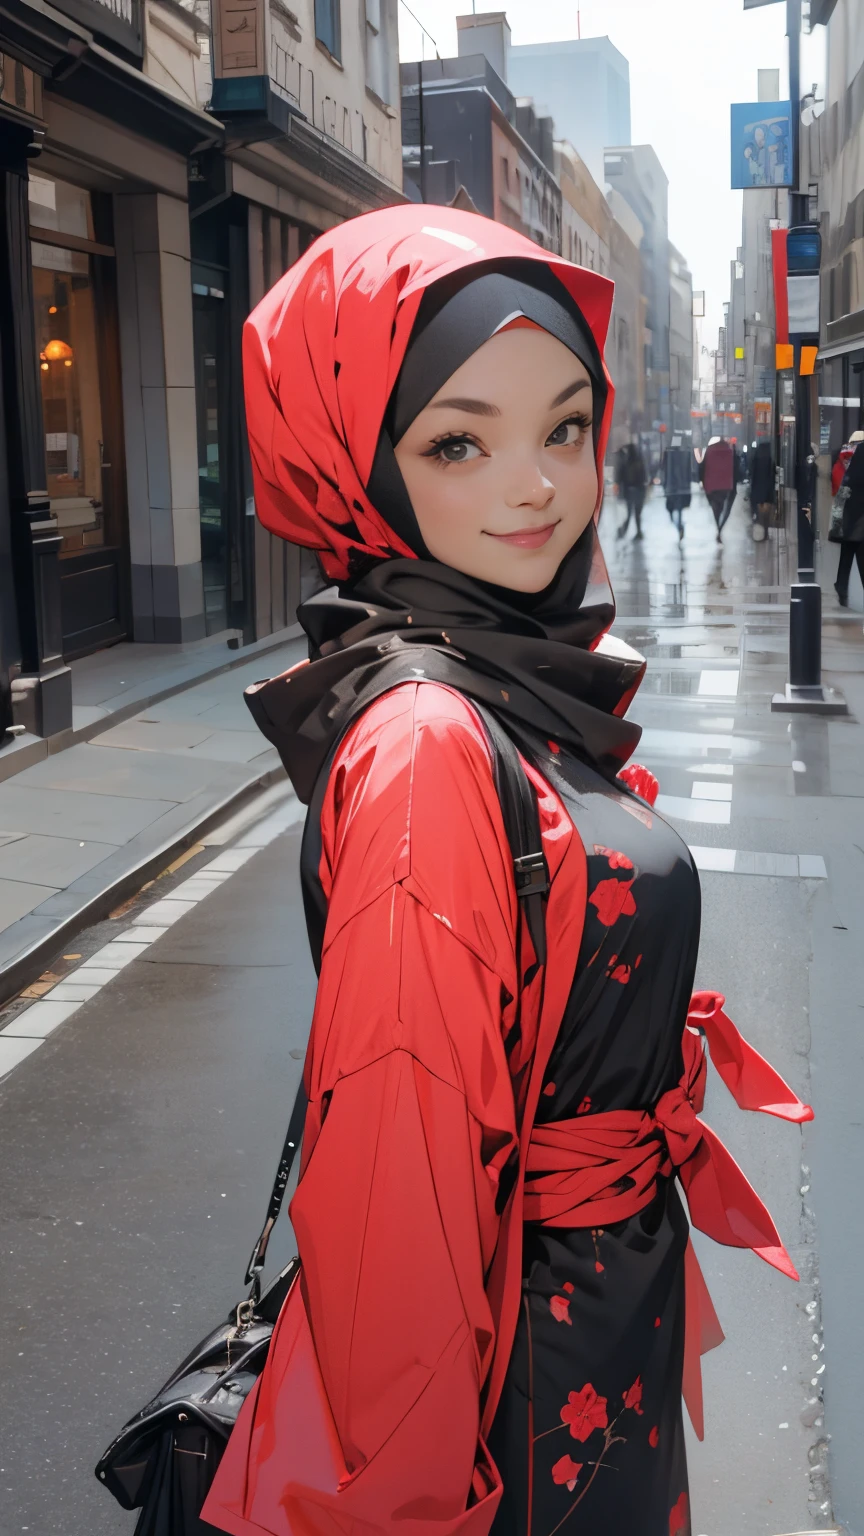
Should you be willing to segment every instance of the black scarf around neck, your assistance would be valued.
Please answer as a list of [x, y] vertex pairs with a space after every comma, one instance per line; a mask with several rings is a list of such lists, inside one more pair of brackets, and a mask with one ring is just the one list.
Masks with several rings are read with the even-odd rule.
[[310, 662], [246, 691], [247, 703], [262, 731], [277, 748], [299, 798], [306, 804], [334, 745], [359, 712], [359, 706], [404, 681], [423, 679], [446, 684], [492, 709], [517, 737], [521, 729], [570, 751], [612, 778], [631, 756], [642, 732], [638, 725], [620, 717], [645, 672], [642, 657], [615, 641], [616, 655], [589, 649], [604, 633], [614, 614], [607, 588], [593, 592], [589, 585], [596, 535], [593, 521], [563, 562], [549, 588], [530, 596], [487, 585], [433, 560], [404, 558], [379, 563], [345, 588], [322, 591], [298, 609], [298, 617], [310, 641]]

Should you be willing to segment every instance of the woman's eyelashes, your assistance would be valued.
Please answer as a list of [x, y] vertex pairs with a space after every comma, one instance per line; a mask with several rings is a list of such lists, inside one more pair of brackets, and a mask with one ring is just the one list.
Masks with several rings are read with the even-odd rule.
[[484, 451], [474, 439], [466, 434], [446, 434], [434, 440], [430, 447], [424, 451], [422, 456], [433, 459], [443, 465], [463, 463], [484, 455]]
[[[422, 456], [432, 459], [443, 466], [469, 462], [489, 455], [476, 439], [467, 433], [445, 433], [433, 440]], [[592, 418], [582, 413], [574, 413], [557, 425], [544, 442], [544, 447], [576, 447], [581, 444], [592, 425]]]
[[592, 417], [579, 413], [575, 413], [567, 418], [556, 427], [546, 440], [546, 446], [574, 446], [581, 443], [592, 424]]

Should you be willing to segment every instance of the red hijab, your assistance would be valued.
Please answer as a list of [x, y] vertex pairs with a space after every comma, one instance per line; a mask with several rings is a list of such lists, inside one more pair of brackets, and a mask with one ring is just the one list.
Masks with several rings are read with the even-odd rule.
[[[328, 577], [343, 582], [356, 562], [351, 554], [388, 558], [413, 555], [372, 504], [366, 492], [385, 411], [404, 356], [424, 290], [437, 280], [480, 263], [518, 258], [545, 263], [578, 305], [602, 358], [611, 310], [613, 283], [545, 251], [526, 238], [482, 216], [438, 206], [402, 205], [349, 220], [320, 237], [256, 307], [246, 324], [244, 336], [245, 391], [257, 514], [268, 531], [316, 551]], [[614, 393], [604, 367], [607, 389], [603, 419], [594, 441], [598, 470], [598, 509], [602, 495], [602, 471]]]

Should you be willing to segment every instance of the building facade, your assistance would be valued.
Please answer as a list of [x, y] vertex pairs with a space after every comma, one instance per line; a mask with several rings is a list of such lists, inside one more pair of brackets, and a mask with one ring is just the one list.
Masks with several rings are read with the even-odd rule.
[[184, 645], [224, 631], [249, 640], [291, 624], [301, 584], [300, 554], [262, 531], [255, 517], [243, 414], [240, 339], [245, 314], [319, 232], [352, 215], [402, 199], [395, 0], [367, 0], [364, 10], [310, 0], [298, 15], [276, 0], [235, 7], [228, 17], [214, 0], [212, 50], [206, 0], [59, 0], [9, 0], [0, 18], [0, 380], [0, 726], [9, 724], [10, 699], [19, 722], [44, 735], [71, 725], [69, 661], [119, 639]]
[[651, 145], [625, 146], [609, 148], [605, 155], [605, 179], [635, 213], [643, 229], [640, 251], [642, 272], [642, 291], [645, 301], [645, 408], [647, 420], [642, 442], [655, 463], [659, 464], [664, 438], [671, 424], [670, 387], [670, 278], [668, 224], [668, 179]]
[[692, 428], [691, 411], [693, 407], [694, 359], [693, 296], [692, 278], [685, 257], [669, 242], [670, 297], [670, 429], [672, 433], [690, 432]]
[[629, 145], [631, 138], [629, 62], [605, 36], [511, 47], [508, 52], [508, 82], [515, 94], [533, 97], [540, 110], [553, 116], [559, 137], [573, 144], [597, 184], [604, 184], [604, 150], [611, 145]]
[[802, 171], [817, 190], [817, 209], [822, 235], [821, 328], [819, 404], [825, 451], [833, 459], [854, 430], [864, 425], [864, 13], [856, 0], [837, 0], [833, 5], [822, 0], [817, 19], [827, 22], [827, 81], [824, 111], [802, 134]]
[[562, 233], [562, 197], [555, 173], [552, 122], [538, 118], [530, 102], [516, 100], [485, 54], [464, 54], [456, 58], [401, 65], [402, 95], [403, 166], [406, 192], [418, 201], [449, 204], [463, 191], [477, 211], [523, 233], [544, 248], [560, 253]]

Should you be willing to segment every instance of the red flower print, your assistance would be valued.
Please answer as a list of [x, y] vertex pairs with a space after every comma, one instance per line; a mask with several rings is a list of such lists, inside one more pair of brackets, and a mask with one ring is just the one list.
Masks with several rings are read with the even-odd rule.
[[562, 1287], [563, 1290], [569, 1294], [572, 1294], [575, 1288], [572, 1282], [565, 1282]]
[[559, 745], [553, 741], [549, 740], [547, 744], [551, 752], [556, 755], [560, 753], [561, 749]]
[[599, 1397], [591, 1384], [586, 1384], [579, 1393], [573, 1392], [568, 1393], [568, 1402], [561, 1408], [560, 1415], [562, 1422], [570, 1425], [570, 1432], [572, 1437], [583, 1443], [587, 1440], [595, 1429], [604, 1429], [608, 1426], [607, 1399]]
[[628, 983], [631, 977], [631, 968], [625, 964], [619, 964], [611, 973], [611, 978], [622, 984]]
[[643, 1411], [641, 1404], [643, 1390], [643, 1386], [640, 1375], [630, 1388], [624, 1393], [623, 1400], [623, 1405], [625, 1409], [633, 1409], [638, 1415], [642, 1415]]
[[577, 1109], [577, 1115], [581, 1115], [589, 1112], [592, 1105], [592, 1101], [590, 1096], [585, 1096], [580, 1103]]
[[552, 1475], [554, 1483], [558, 1485], [565, 1484], [571, 1493], [574, 1489], [578, 1476], [582, 1469], [582, 1464], [575, 1463], [568, 1455], [564, 1455], [552, 1466]]
[[553, 1083], [548, 1083], [543, 1090], [543, 1094], [546, 1096], [553, 1096], [556, 1091], [556, 1085]]
[[643, 957], [641, 953], [635, 958], [634, 964], [634, 969], [638, 969], [639, 966]]
[[651, 1448], [657, 1448], [659, 1441], [659, 1428], [656, 1424], [652, 1428], [649, 1434], [649, 1444]]
[[655, 1329], [661, 1327], [661, 1318], [658, 1316], [655, 1320], [654, 1325]]
[[563, 1322], [572, 1326], [572, 1320], [569, 1314], [569, 1301], [566, 1297], [554, 1296], [550, 1300], [550, 1308], [553, 1318], [558, 1322]]
[[669, 1522], [669, 1536], [690, 1536], [689, 1503], [688, 1494], [682, 1493], [670, 1513]]
[[621, 852], [604, 846], [594, 844], [594, 854], [608, 858], [611, 869], [621, 869], [630, 870], [634, 867], [632, 861]]
[[599, 883], [588, 899], [597, 909], [599, 920], [604, 926], [612, 927], [622, 915], [627, 916], [634, 915], [637, 909], [631, 893], [632, 881], [621, 881], [611, 878]]
[[641, 765], [637, 764], [632, 764], [620, 771], [617, 776], [631, 791], [641, 797], [650, 805], [654, 806], [659, 790], [659, 784], [654, 774]]

